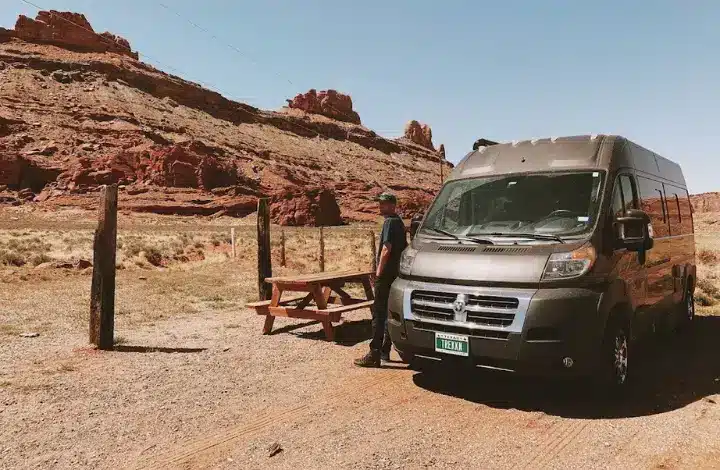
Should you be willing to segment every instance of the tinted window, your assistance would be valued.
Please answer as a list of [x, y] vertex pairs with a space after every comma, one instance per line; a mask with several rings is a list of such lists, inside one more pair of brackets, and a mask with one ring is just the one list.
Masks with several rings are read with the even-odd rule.
[[637, 177], [639, 191], [639, 195], [641, 199], [641, 209], [649, 215], [654, 234], [654, 237], [665, 237], [669, 235], [669, 231], [666, 212], [665, 201], [662, 183], [657, 182], [644, 177]]
[[625, 210], [637, 208], [637, 193], [634, 182], [632, 176], [628, 175], [623, 175], [620, 177], [621, 187], [622, 185], [623, 198]]
[[670, 227], [671, 235], [689, 234], [692, 233], [692, 218], [690, 204], [687, 191], [683, 189], [670, 185], [665, 185], [665, 189], [667, 197], [668, 210], [670, 221]]
[[664, 189], [666, 197], [667, 218], [669, 224], [670, 236], [682, 235], [681, 218], [679, 203], [679, 199], [675, 193], [675, 188], [668, 185], [664, 185]]

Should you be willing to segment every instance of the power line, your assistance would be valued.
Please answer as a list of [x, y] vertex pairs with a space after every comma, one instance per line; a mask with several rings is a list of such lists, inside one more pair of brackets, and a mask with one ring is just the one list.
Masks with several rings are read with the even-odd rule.
[[[112, 41], [91, 29], [86, 27], [44, 8], [31, 0], [19, 0], [38, 9], [47, 11], [54, 17], [58, 18], [83, 30], [95, 35], [105, 42], [115, 47], [126, 49], [130, 52], [133, 52], [129, 46]], [[182, 80], [184, 73], [176, 68], [153, 58], [148, 55], [143, 53], [144, 57], [168, 69], [176, 72]], [[294, 124], [301, 128], [313, 133], [317, 136], [322, 136], [330, 140], [337, 140], [315, 129], [312, 129], [302, 125], [295, 120]], [[219, 38], [208, 30], [190, 20], [186, 19], [190, 24], [210, 35], [219, 42]], [[198, 83], [204, 86], [208, 89], [222, 94], [216, 86], [203, 81], [197, 80]], [[246, 56], [237, 48], [228, 42], [227, 46], [242, 56]], [[350, 116], [328, 104], [328, 106], [340, 114], [350, 118]], [[172, 11], [166, 4], [158, 3], [165, 9]], [[175, 12], [178, 17], [184, 18], [176, 12]], [[292, 85], [292, 81], [285, 79]], [[242, 102], [238, 99], [237, 102]]]
[[[200, 30], [219, 42], [223, 43], [217, 35], [206, 28], [183, 16], [180, 13], [161, 2], [156, 2], [162, 7], [172, 13], [179, 18], [185, 21], [196, 28]], [[252, 59], [245, 53], [231, 43], [226, 41], [224, 44], [229, 48], [243, 57], [252, 62], [259, 67], [262, 65], [255, 60]], [[340, 115], [344, 116], [352, 121], [353, 116], [350, 115], [336, 108], [328, 103], [324, 104]], [[288, 82], [290, 85], [295, 86], [293, 82], [287, 77], [283, 76], [278, 72], [274, 70], [274, 74], [280, 78]]]

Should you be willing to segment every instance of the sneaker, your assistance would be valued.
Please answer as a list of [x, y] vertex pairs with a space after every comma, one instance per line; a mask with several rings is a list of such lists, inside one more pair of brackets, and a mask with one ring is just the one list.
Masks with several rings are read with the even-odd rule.
[[380, 367], [381, 361], [380, 355], [378, 355], [372, 352], [368, 352], [366, 355], [361, 358], [355, 360], [354, 363], [356, 366], [363, 367]]
[[391, 360], [390, 358], [390, 354], [388, 351], [387, 353], [383, 352], [382, 354], [381, 352], [381, 361], [388, 362], [392, 361]]

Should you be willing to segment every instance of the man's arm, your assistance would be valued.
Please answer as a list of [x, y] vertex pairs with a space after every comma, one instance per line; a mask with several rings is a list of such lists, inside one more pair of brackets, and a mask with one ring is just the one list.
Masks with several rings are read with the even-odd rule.
[[389, 260], [392, 248], [392, 243], [384, 243], [383, 246], [378, 264], [376, 273], [376, 277], [380, 277], [383, 272], [388, 260]]

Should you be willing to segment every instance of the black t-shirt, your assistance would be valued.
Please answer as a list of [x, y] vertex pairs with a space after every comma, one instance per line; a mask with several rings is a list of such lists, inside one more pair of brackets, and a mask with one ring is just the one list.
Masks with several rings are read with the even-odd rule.
[[377, 255], [378, 263], [383, 246], [389, 242], [391, 246], [390, 256], [380, 277], [385, 279], [398, 277], [399, 271], [399, 267], [402, 251], [407, 247], [407, 243], [405, 226], [401, 218], [398, 215], [386, 216], [380, 236], [380, 244]]

